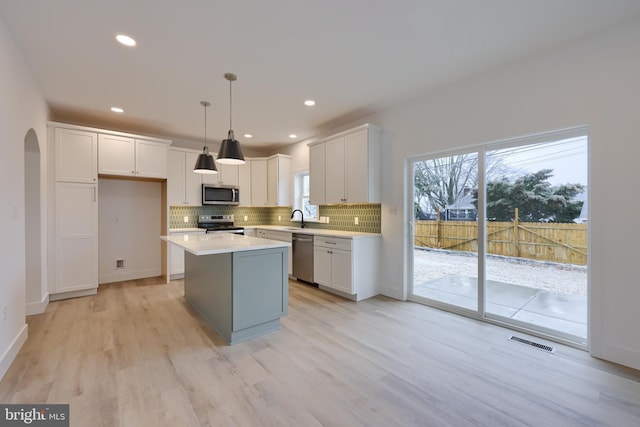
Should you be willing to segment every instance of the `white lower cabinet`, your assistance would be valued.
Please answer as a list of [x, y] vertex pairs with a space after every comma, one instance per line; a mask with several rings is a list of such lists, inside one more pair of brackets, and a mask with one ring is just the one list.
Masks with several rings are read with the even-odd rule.
[[97, 185], [93, 184], [58, 182], [55, 188], [55, 283], [51, 293], [55, 294], [77, 291], [95, 290], [98, 286], [98, 217]]
[[[169, 254], [170, 258], [169, 265], [170, 266], [169, 275], [170, 279], [180, 279], [184, 277], [185, 266], [184, 261], [184, 250], [173, 244], [169, 244]], [[185, 237], [190, 234], [204, 234], [206, 230], [198, 230], [188, 229], [190, 230], [178, 231], [170, 231], [170, 236], [181, 235]]]
[[320, 236], [316, 235], [314, 241], [314, 280], [323, 290], [336, 291], [342, 295], [358, 301], [379, 294], [379, 256], [380, 248], [379, 237], [372, 237], [352, 239]]
[[[292, 233], [281, 231], [262, 229], [257, 229], [257, 237], [280, 241], [287, 242], [291, 245], [292, 243]], [[292, 247], [290, 246], [288, 249], [288, 274], [292, 276], [292, 268], [293, 260]]]

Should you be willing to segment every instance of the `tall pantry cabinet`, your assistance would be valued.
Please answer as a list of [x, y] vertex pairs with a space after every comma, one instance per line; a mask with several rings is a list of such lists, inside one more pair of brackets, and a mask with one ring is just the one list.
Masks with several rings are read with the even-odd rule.
[[49, 180], [50, 194], [55, 194], [48, 208], [54, 213], [49, 215], [50, 228], [53, 232], [53, 238], [49, 242], [49, 266], [50, 300], [56, 300], [58, 295], [77, 296], [95, 294], [98, 286], [98, 209], [97, 192], [98, 188], [97, 153], [97, 133], [63, 128], [49, 128], [49, 142], [52, 146], [50, 152], [54, 153], [54, 166], [48, 170], [53, 173], [55, 179]]
[[[99, 179], [156, 181], [162, 183], [164, 209], [159, 206], [161, 227], [158, 236], [165, 232], [168, 221], [166, 212], [166, 188], [168, 148], [172, 141], [107, 130], [53, 122], [49, 122], [47, 139], [49, 144], [48, 173], [48, 279], [50, 300], [54, 300], [96, 294], [100, 278], [98, 189]], [[161, 270], [166, 272], [166, 265], [161, 265]]]

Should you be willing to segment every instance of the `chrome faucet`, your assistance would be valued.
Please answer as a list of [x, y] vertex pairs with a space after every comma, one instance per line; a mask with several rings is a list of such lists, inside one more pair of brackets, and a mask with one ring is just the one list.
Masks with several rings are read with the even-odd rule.
[[301, 216], [301, 228], [304, 228], [305, 226], [304, 219], [304, 215], [301, 209], [296, 209], [292, 212], [290, 220], [291, 218], [292, 220], [296, 212], [300, 212]]

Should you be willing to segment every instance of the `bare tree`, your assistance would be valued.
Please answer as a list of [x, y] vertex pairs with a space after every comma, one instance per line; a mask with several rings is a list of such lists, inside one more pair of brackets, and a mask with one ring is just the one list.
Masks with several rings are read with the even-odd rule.
[[[441, 157], [414, 163], [414, 204], [416, 217], [420, 217], [424, 211], [434, 213], [456, 203], [465, 194], [465, 190], [476, 190], [478, 183], [478, 153], [467, 153], [463, 154]], [[511, 174], [510, 168], [505, 166], [501, 157], [488, 156], [486, 168], [487, 179]]]

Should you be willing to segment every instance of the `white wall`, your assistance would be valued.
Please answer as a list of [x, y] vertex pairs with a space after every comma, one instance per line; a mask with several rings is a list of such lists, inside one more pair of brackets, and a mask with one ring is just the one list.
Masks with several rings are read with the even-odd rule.
[[[637, 245], [640, 240], [640, 228], [633, 226], [633, 216], [613, 214], [616, 206], [624, 206], [624, 212], [640, 212], [640, 200], [635, 193], [635, 175], [640, 157], [640, 108], [640, 21], [615, 30], [595, 36], [439, 91], [367, 120], [384, 127], [382, 231], [384, 235], [383, 272], [384, 292], [392, 297], [406, 297], [406, 269], [403, 254], [407, 243], [406, 206], [411, 204], [406, 194], [405, 163], [407, 157], [529, 134], [581, 125], [590, 125], [590, 194], [591, 330], [591, 351], [593, 355], [640, 369], [640, 335], [636, 332], [640, 319], [640, 288], [637, 269]], [[390, 207], [399, 207], [398, 215], [391, 215]]]
[[[382, 177], [383, 294], [403, 300], [407, 295], [407, 269], [404, 254], [408, 244], [407, 211], [411, 212], [412, 200], [408, 197], [405, 166], [408, 157], [491, 142], [514, 137], [589, 124], [590, 156], [590, 256], [591, 278], [590, 326], [592, 355], [640, 369], [640, 335], [636, 332], [640, 321], [640, 281], [636, 267], [640, 228], [633, 226], [633, 216], [614, 214], [616, 207], [623, 206], [625, 212], [640, 212], [640, 198], [635, 195], [635, 175], [640, 159], [640, 21], [563, 46], [551, 51], [456, 84], [335, 130], [340, 130], [367, 122], [384, 128]], [[291, 146], [292, 165], [304, 165], [306, 142]], [[397, 215], [392, 214], [392, 208], [397, 208]]]
[[[25, 322], [25, 284], [26, 280], [25, 267], [25, 215], [24, 142], [28, 131], [33, 128], [40, 143], [40, 152], [44, 159], [46, 155], [46, 123], [48, 112], [45, 101], [6, 27], [4, 22], [0, 17], [0, 110], [0, 145], [2, 152], [0, 159], [0, 226], [2, 238], [0, 242], [0, 270], [2, 277], [0, 288], [0, 377], [5, 373], [27, 336], [27, 326]], [[46, 165], [42, 165], [40, 177], [46, 177]]]
[[[99, 233], [98, 237], [99, 247], [99, 284], [161, 275], [161, 255], [160, 251], [161, 219], [162, 208], [161, 199], [161, 184], [157, 182], [104, 179], [99, 179], [98, 201]], [[116, 258], [123, 258], [125, 262], [125, 269], [116, 269]]]

